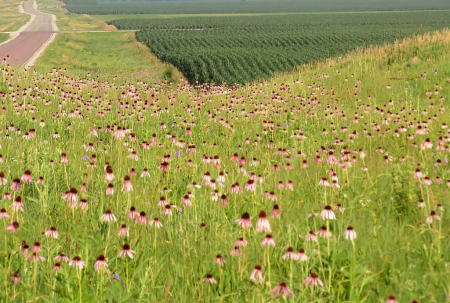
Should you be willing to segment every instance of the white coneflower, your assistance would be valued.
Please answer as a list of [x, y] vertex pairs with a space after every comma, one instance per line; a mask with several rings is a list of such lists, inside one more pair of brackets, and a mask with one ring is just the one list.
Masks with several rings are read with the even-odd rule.
[[440, 221], [441, 219], [439, 215], [437, 215], [435, 211], [431, 211], [430, 215], [427, 218], [426, 222], [429, 224], [431, 224], [436, 221]]
[[426, 204], [423, 199], [419, 199], [418, 204], [417, 202], [417, 206], [420, 208], [422, 208], [426, 207]]

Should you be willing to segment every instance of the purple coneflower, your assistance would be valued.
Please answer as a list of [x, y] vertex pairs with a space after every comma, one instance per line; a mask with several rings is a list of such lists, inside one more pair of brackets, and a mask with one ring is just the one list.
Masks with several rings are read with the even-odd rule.
[[25, 171], [21, 178], [21, 181], [25, 183], [30, 183], [32, 182], [31, 171], [29, 170], [25, 170]]
[[260, 284], [262, 284], [264, 280], [263, 277], [261, 270], [261, 266], [259, 265], [255, 265], [255, 267], [251, 274], [250, 279], [251, 280], [256, 281], [256, 277], [257, 277]]
[[2, 208], [0, 211], [0, 219], [8, 219], [10, 217], [6, 210], [7, 209]]
[[13, 181], [13, 183], [10, 188], [13, 191], [17, 190], [17, 191], [21, 190], [21, 188], [20, 179], [16, 178]]
[[308, 260], [308, 257], [305, 252], [303, 248], [301, 248], [298, 253], [298, 260], [301, 260], [299, 261], [304, 262]]
[[101, 256], [97, 257], [96, 262], [94, 264], [94, 268], [97, 273], [102, 267], [107, 268], [108, 266], [108, 265], [105, 259], [104, 255], [99, 255]]
[[116, 221], [116, 217], [115, 216], [111, 211], [110, 209], [107, 209], [105, 213], [101, 216], [101, 220], [104, 222], [114, 222]]
[[335, 220], [336, 218], [334, 213], [331, 207], [332, 206], [327, 205], [322, 211], [320, 217], [321, 215], [321, 219], [326, 220]]
[[234, 247], [234, 248], [230, 253], [231, 256], [236, 256], [240, 254], [241, 253], [241, 249], [237, 246]]
[[313, 273], [311, 273], [311, 274], [308, 278], [303, 281], [304, 286], [309, 287], [317, 287], [318, 285], [322, 287], [324, 286], [323, 282], [318, 278], [317, 274]]
[[317, 238], [314, 232], [312, 230], [304, 237], [305, 239], [305, 240], [309, 241], [318, 242]]
[[440, 221], [441, 220], [439, 215], [437, 215], [435, 211], [431, 211], [430, 215], [427, 218], [426, 222], [429, 224], [431, 224], [436, 221]]
[[[250, 217], [248, 213], [246, 211], [242, 216], [242, 218], [235, 221], [235, 222], [243, 228], [247, 228], [252, 227], [252, 225]], [[269, 227], [270, 229], [270, 226]]]
[[129, 244], [124, 244], [122, 249], [119, 253], [118, 256], [119, 258], [128, 256], [129, 258], [133, 259], [133, 254], [136, 252], [132, 250], [131, 249]]
[[62, 253], [60, 254], [54, 258], [55, 261], [59, 261], [62, 260], [64, 262], [69, 262], [69, 258]]
[[127, 174], [124, 178], [124, 184], [122, 188], [122, 191], [125, 192], [129, 192], [133, 190], [133, 187], [131, 183], [130, 178]]
[[348, 240], [354, 241], [357, 237], [356, 231], [354, 230], [352, 226], [348, 226], [346, 231], [344, 233], [344, 238]]
[[37, 185], [44, 185], [45, 184], [44, 179], [41, 175], [38, 179], [37, 183], [36, 181]]
[[165, 215], [172, 216], [171, 204], [170, 206], [170, 204], [166, 204], [165, 208], [164, 209], [161, 213], [161, 214]]
[[162, 226], [162, 222], [161, 224], [160, 220], [156, 217], [148, 223], [150, 223], [150, 226], [153, 226], [154, 224], [155, 228], [161, 228]]
[[244, 247], [248, 245], [248, 241], [243, 239], [244, 238], [240, 238], [236, 241], [235, 242], [235, 246]]
[[281, 212], [278, 205], [276, 204], [275, 204], [271, 212], [271, 214], [270, 218], [278, 218], [280, 216]]
[[136, 218], [135, 222], [136, 224], [145, 225], [147, 224], [147, 219], [146, 214], [143, 210], [142, 212], [140, 212], [138, 217]]
[[61, 269], [61, 264], [57, 262], [56, 264], [55, 262], [53, 269], [51, 270], [56, 271], [60, 271]]
[[270, 224], [267, 218], [267, 215], [265, 211], [263, 210], [261, 210], [259, 214], [259, 218], [258, 218], [256, 226], [256, 230], [259, 232], [271, 232]]
[[209, 274], [201, 281], [203, 282], [207, 282], [213, 284], [217, 284], [217, 282], [213, 277], [211, 274]]
[[279, 286], [276, 287], [269, 292], [269, 295], [272, 295], [273, 297], [277, 297], [283, 294], [286, 298], [291, 298], [294, 296], [291, 290], [288, 288], [286, 283], [285, 282], [281, 282]]
[[261, 243], [264, 247], [268, 247], [269, 245], [273, 247], [277, 246], [276, 245], [276, 244], [273, 238], [272, 239], [272, 235], [268, 234], [268, 236], [267, 234]]
[[114, 185], [110, 183], [109, 183], [107, 188], [106, 191], [106, 195], [110, 195], [113, 196], [114, 194]]
[[45, 236], [47, 237], [51, 237], [55, 239], [58, 239], [59, 235], [56, 229], [56, 227], [52, 226], [50, 229], [45, 232]]
[[222, 256], [223, 255], [218, 254], [215, 259], [214, 258], [213, 264], [218, 264], [219, 266], [223, 266], [226, 262]]
[[120, 230], [119, 228], [118, 234], [119, 236], [128, 237], [129, 235], [129, 234], [126, 224], [122, 224]]
[[397, 303], [396, 298], [394, 295], [390, 295], [387, 301], [385, 302], [388, 303]]
[[316, 233], [317, 235], [317, 236], [325, 238], [331, 238], [332, 236], [331, 232], [328, 231], [326, 226], [324, 225], [323, 225], [320, 230]]
[[23, 213], [24, 209], [24, 205], [23, 205], [21, 196], [17, 196], [15, 200], [11, 206], [11, 209], [15, 212], [22, 211]]
[[11, 233], [15, 233], [15, 232], [19, 226], [19, 223], [17, 221], [13, 222], [13, 223], [6, 226], [6, 230], [13, 232]]
[[20, 278], [19, 278], [18, 274], [14, 274], [10, 277], [12, 281], [16, 284], [18, 284], [20, 282]]
[[299, 258], [298, 254], [293, 251], [295, 250], [291, 247], [289, 247], [286, 252], [282, 257], [282, 259], [287, 260], [298, 260]]
[[84, 260], [83, 262], [79, 256], [76, 256], [69, 262], [69, 266], [74, 267], [78, 267], [79, 269], [83, 269], [83, 268], [86, 264]]
[[6, 192], [5, 193], [2, 198], [4, 200], [10, 200], [12, 197], [10, 193]]
[[38, 261], [38, 260], [43, 262], [43, 261], [47, 260], [46, 259], [35, 252], [33, 253], [29, 256], [27, 257], [27, 261], [28, 260], [32, 259], [34, 262]]

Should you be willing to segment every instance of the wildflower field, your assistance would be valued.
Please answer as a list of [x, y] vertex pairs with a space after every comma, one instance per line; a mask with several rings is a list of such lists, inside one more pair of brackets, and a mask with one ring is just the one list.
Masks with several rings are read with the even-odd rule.
[[126, 81], [112, 77], [107, 81], [100, 81], [94, 73], [76, 78], [58, 67], [43, 73], [11, 67], [5, 59], [1, 66], [0, 95], [2, 102], [0, 142], [0, 216], [3, 234], [0, 238], [0, 302], [418, 302], [445, 302], [450, 294], [449, 220], [448, 111], [450, 76], [449, 52], [450, 32], [445, 30], [399, 41], [395, 44], [354, 51], [339, 58], [301, 66], [294, 73], [274, 75], [271, 80], [235, 87]]

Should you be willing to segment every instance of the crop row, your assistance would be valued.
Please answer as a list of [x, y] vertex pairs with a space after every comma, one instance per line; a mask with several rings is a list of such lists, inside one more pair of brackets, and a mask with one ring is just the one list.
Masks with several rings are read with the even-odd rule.
[[422, 23], [424, 32], [434, 30], [448, 26], [447, 12], [435, 12], [385, 13], [287, 15], [224, 17], [180, 18], [156, 20], [152, 19], [142, 20], [114, 20], [109, 23], [120, 29], [140, 29], [136, 36], [139, 41], [146, 44], [159, 59], [175, 66], [183, 73], [190, 82], [243, 83], [256, 79], [270, 77], [276, 72], [291, 70], [297, 66], [318, 59], [332, 57], [360, 47], [394, 42], [399, 36], [398, 28], [402, 37], [420, 33], [420, 27]]

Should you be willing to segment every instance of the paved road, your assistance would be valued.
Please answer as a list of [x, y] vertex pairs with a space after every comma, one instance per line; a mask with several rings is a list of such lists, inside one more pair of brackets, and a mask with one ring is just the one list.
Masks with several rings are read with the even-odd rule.
[[42, 13], [34, 9], [31, 1], [24, 2], [24, 12], [35, 15], [32, 22], [19, 34], [19, 36], [7, 43], [0, 46], [0, 60], [9, 55], [10, 59], [10, 64], [21, 66], [30, 60], [32, 56], [36, 53], [51, 36], [53, 31], [52, 24], [52, 15]]

